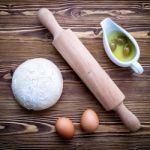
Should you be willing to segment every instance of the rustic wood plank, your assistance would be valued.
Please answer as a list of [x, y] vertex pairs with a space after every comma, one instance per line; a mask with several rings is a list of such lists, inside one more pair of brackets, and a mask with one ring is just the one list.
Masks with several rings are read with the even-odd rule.
[[[123, 150], [129, 149], [150, 150], [150, 64], [150, 55], [149, 51], [150, 39], [150, 1], [91, 1], [61, 1], [39, 0], [33, 1], [29, 0], [23, 1], [17, 0], [11, 1], [7, 0], [5, 1], [0, 1], [0, 149], [43, 149], [76, 149], [81, 150], [85, 149], [90, 150], [98, 149], [106, 150], [108, 149]], [[63, 59], [52, 45], [52, 36], [39, 22], [36, 17], [37, 11], [42, 7], [47, 7], [54, 13], [59, 23], [65, 28], [71, 28], [86, 46], [93, 55], [111, 77], [126, 95], [125, 103], [138, 117], [141, 121], [142, 125], [142, 129], [135, 133], [130, 133], [121, 122], [118, 116], [113, 112], [106, 112], [87, 88]], [[53, 107], [43, 111], [38, 112], [28, 111], [21, 107], [14, 99], [11, 89], [11, 78], [16, 67], [28, 58], [42, 57], [47, 58], [56, 63], [61, 70], [64, 80], [64, 90], [59, 102]], [[143, 66], [145, 70], [144, 74], [140, 75], [135, 74], [131, 70], [118, 67], [109, 60], [104, 51], [102, 41], [102, 30], [98, 22], [109, 16], [128, 30], [137, 40], [141, 49], [141, 55], [140, 62]], [[80, 129], [80, 119], [82, 112], [87, 108], [91, 108], [95, 110], [100, 117], [100, 124], [98, 130], [93, 134], [87, 134]], [[72, 140], [68, 141], [64, 140], [57, 135], [54, 127], [56, 119], [61, 116], [71, 117], [76, 127], [76, 135]]]
[[[128, 2], [120, 1], [118, 4], [116, 0], [112, 2], [110, 1], [107, 2], [103, 1], [101, 2], [97, 1], [93, 1], [87, 2], [89, 1], [76, 2], [76, 1], [64, 3], [56, 2], [55, 5], [53, 1], [46, 2], [48, 1], [42, 2], [31, 2], [30, 0], [30, 4], [28, 3], [20, 2], [14, 3], [16, 2], [11, 2], [5, 3], [1, 2], [1, 18], [0, 23], [9, 24], [29, 25], [33, 24], [35, 25], [39, 24], [39, 23], [36, 18], [36, 14], [37, 10], [41, 7], [46, 7], [53, 11], [53, 12], [58, 20], [61, 20], [60, 24], [63, 26], [73, 26], [77, 25], [81, 27], [81, 22], [82, 20], [82, 25], [90, 26], [94, 25], [99, 26], [99, 20], [101, 20], [107, 17], [111, 17], [116, 21], [122, 22], [124, 23], [128, 22], [128, 24], [133, 24], [135, 25], [140, 24], [149, 25], [149, 17], [150, 7], [148, 1], [143, 2], [141, 1], [132, 1]], [[11, 16], [12, 19], [7, 19]]]

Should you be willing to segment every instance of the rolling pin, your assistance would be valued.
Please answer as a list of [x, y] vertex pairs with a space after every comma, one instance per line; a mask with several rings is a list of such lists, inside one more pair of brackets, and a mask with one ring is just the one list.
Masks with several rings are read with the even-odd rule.
[[141, 127], [140, 122], [136, 116], [130, 111], [129, 111], [123, 103], [125, 96], [110, 77], [109, 76], [99, 64], [96, 60], [87, 49], [70, 29], [64, 30], [57, 22], [53, 15], [49, 10], [45, 8], [41, 8], [38, 12], [38, 17], [40, 21], [52, 34], [54, 38], [54, 39], [52, 43], [62, 56], [72, 68], [78, 75], [81, 79], [87, 86], [97, 99], [103, 106], [107, 111], [112, 110], [114, 110], [120, 117], [123, 122], [128, 128], [130, 131], [135, 132]]

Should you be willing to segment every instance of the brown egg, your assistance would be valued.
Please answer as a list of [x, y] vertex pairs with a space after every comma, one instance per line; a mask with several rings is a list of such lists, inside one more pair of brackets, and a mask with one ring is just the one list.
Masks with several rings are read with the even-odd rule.
[[69, 118], [62, 117], [60, 118], [56, 121], [55, 127], [58, 134], [62, 137], [66, 139], [70, 139], [74, 136], [75, 132], [75, 130], [74, 126], [72, 122]]
[[95, 111], [94, 111], [91, 109], [87, 109], [82, 115], [80, 122], [81, 128], [85, 131], [89, 133], [93, 133], [98, 128], [99, 124], [99, 120], [98, 116]]

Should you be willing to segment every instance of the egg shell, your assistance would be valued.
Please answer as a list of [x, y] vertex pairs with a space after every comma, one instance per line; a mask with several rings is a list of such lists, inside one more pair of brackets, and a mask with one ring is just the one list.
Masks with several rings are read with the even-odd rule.
[[99, 124], [99, 120], [98, 116], [95, 111], [94, 111], [91, 109], [87, 109], [82, 115], [80, 122], [81, 128], [88, 133], [93, 133], [98, 128]]
[[69, 118], [62, 117], [60, 118], [56, 121], [55, 127], [58, 134], [62, 137], [66, 139], [70, 139], [74, 136], [75, 132], [75, 130], [74, 126], [72, 122]]

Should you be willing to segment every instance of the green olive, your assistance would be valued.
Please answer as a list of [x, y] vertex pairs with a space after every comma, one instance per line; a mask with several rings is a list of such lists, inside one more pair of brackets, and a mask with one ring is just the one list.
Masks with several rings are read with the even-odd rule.
[[128, 56], [131, 52], [131, 47], [128, 45], [130, 44], [126, 44], [124, 47], [123, 52], [124, 56]]
[[127, 37], [122, 35], [123, 36], [118, 36], [117, 39], [117, 44], [122, 45], [127, 43]]
[[109, 45], [110, 45], [111, 50], [114, 51], [116, 48], [117, 47], [116, 40], [112, 40]]

